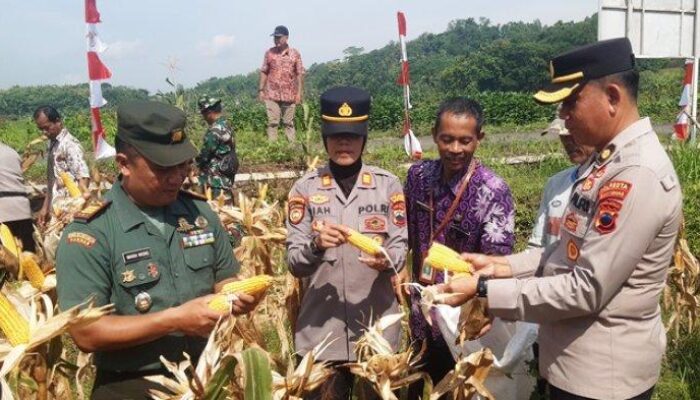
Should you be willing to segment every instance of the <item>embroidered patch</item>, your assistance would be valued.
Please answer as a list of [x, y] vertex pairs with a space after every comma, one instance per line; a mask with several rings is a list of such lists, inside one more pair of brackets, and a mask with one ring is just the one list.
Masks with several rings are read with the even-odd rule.
[[582, 185], [582, 191], [588, 191], [593, 188], [594, 183], [594, 179], [593, 179], [590, 177], [586, 179], [585, 180]]
[[329, 201], [329, 197], [325, 195], [321, 194], [315, 194], [309, 198], [310, 203], [319, 205], [327, 203]]
[[92, 248], [96, 242], [96, 238], [88, 234], [81, 232], [70, 232], [67, 237], [67, 243], [72, 244], [77, 244], [83, 246], [87, 248]]
[[401, 202], [405, 202], [405, 197], [403, 193], [395, 193], [390, 196], [390, 201], [393, 205], [393, 203]]
[[122, 257], [125, 264], [128, 264], [151, 258], [151, 252], [150, 248], [144, 248], [126, 252], [122, 253]]
[[579, 258], [580, 252], [578, 246], [571, 240], [570, 239], [567, 245], [567, 256], [571, 261], [575, 262]]
[[149, 263], [147, 267], [148, 269], [148, 275], [152, 277], [153, 278], [157, 278], [159, 275], [158, 267], [157, 264], [153, 263]]
[[567, 215], [564, 220], [564, 225], [566, 229], [572, 233], [576, 233], [578, 226], [578, 218], [575, 213], [572, 212], [568, 214]]
[[386, 232], [386, 222], [385, 218], [378, 216], [373, 216], [364, 219], [362, 228], [363, 232]]
[[392, 221], [394, 225], [400, 227], [404, 227], [406, 224], [406, 206], [404, 201], [400, 201], [391, 204]]
[[546, 227], [547, 233], [551, 235], [557, 236], [559, 235], [561, 222], [561, 218], [555, 217], [550, 217], [547, 221]]
[[602, 234], [606, 234], [614, 231], [616, 227], [616, 222], [617, 214], [612, 212], [604, 211], [599, 213], [595, 223], [595, 227], [598, 232]]
[[624, 200], [627, 195], [631, 189], [632, 184], [626, 181], [613, 180], [605, 183], [601, 188], [598, 194], [599, 201], [612, 198], [613, 199]]
[[306, 208], [306, 201], [303, 197], [299, 196], [291, 196], [288, 201], [288, 216], [290, 224], [296, 225], [301, 222], [304, 217], [305, 212]]

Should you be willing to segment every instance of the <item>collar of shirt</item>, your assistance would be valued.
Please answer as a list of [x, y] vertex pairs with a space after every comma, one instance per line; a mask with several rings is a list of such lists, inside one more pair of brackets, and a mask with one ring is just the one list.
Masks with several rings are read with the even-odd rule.
[[[146, 222], [146, 218], [141, 211], [131, 199], [123, 188], [119, 179], [114, 184], [110, 191], [105, 197], [112, 200], [112, 205], [116, 211], [124, 232], [126, 232], [138, 225]], [[171, 214], [176, 215], [185, 215], [189, 214], [187, 209], [181, 203], [178, 199], [167, 207], [165, 213], [166, 216]]]
[[64, 127], [61, 131], [55, 138], [50, 140], [50, 145], [53, 145], [54, 143], [58, 143], [63, 141], [69, 135], [69, 131]]
[[606, 147], [614, 146], [612, 153], [607, 157], [605, 161], [599, 164], [601, 166], [606, 164], [611, 160], [628, 144], [646, 133], [653, 131], [653, 129], [649, 118], [645, 117], [637, 121], [626, 128], [621, 132], [615, 136], [611, 142]]
[[[456, 196], [460, 183], [462, 179], [469, 169], [469, 165], [465, 166], [460, 173], [456, 174], [447, 182], [443, 182], [442, 175], [443, 165], [441, 160], [437, 160], [434, 164], [430, 165], [426, 175], [428, 179], [429, 188], [440, 191], [444, 190], [448, 190], [452, 192], [452, 194]], [[474, 176], [478, 174], [481, 166], [480, 162], [476, 159], [473, 160], [477, 163], [473, 174]]]

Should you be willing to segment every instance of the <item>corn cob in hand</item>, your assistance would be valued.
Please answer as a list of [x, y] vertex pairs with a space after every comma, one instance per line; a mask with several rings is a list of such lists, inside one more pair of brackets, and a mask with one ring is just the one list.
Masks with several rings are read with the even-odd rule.
[[246, 279], [232, 282], [225, 284], [221, 291], [210, 301], [208, 305], [210, 309], [221, 312], [226, 312], [230, 310], [230, 304], [236, 294], [241, 293], [254, 296], [266, 291], [272, 284], [273, 277], [267, 275], [259, 275]]
[[383, 250], [381, 245], [373, 239], [354, 230], [347, 227], [348, 232], [346, 237], [349, 244], [357, 248], [363, 252], [372, 256], [379, 256], [383, 254]]
[[434, 268], [439, 269], [446, 270], [450, 272], [471, 275], [473, 271], [471, 264], [461, 259], [458, 253], [446, 246], [436, 242], [434, 242], [428, 251], [428, 255], [424, 262]]
[[74, 179], [65, 171], [58, 174], [63, 184], [66, 188], [71, 198], [80, 198], [82, 195], [81, 191]]
[[27, 320], [23, 318], [11, 302], [7, 298], [4, 294], [0, 293], [0, 328], [12, 346], [16, 346], [21, 344], [25, 344], [29, 342], [29, 324]]

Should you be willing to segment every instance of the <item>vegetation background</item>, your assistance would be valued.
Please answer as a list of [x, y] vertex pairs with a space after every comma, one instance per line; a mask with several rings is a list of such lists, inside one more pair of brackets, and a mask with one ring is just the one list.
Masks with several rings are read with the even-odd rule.
[[[543, 187], [548, 177], [568, 166], [556, 141], [519, 133], [536, 131], [545, 127], [554, 114], [554, 108], [537, 106], [531, 98], [533, 91], [548, 79], [546, 59], [564, 50], [596, 41], [597, 19], [595, 15], [578, 22], [560, 22], [550, 26], [519, 22], [495, 25], [484, 19], [454, 20], [444, 33], [423, 35], [408, 43], [410, 61], [414, 132], [424, 136], [429, 135], [437, 105], [448, 96], [467, 96], [477, 99], [485, 108], [488, 135], [478, 154], [511, 185], [517, 207], [516, 230], [519, 248], [523, 246], [530, 232]], [[405, 176], [407, 159], [398, 140], [402, 119], [402, 90], [395, 82], [399, 72], [399, 46], [394, 41], [379, 49], [370, 51], [355, 47], [347, 48], [343, 59], [308, 66], [305, 91], [306, 106], [296, 108], [299, 143], [267, 142], [265, 135], [266, 118], [263, 105], [256, 101], [258, 73], [209, 79], [192, 88], [184, 88], [172, 82], [173, 92], [152, 94], [142, 89], [103, 84], [103, 93], [109, 104], [103, 111], [103, 123], [110, 141], [116, 133], [116, 106], [127, 100], [152, 98], [183, 106], [189, 117], [189, 133], [197, 145], [206, 127], [196, 111], [196, 98], [205, 93], [222, 98], [227, 116], [237, 132], [237, 147], [244, 171], [302, 167], [309, 157], [322, 154], [318, 122], [318, 95], [329, 87], [348, 84], [363, 87], [372, 93], [371, 141], [364, 161], [388, 168], [401, 177]], [[84, 85], [17, 87], [0, 90], [0, 140], [23, 152], [27, 143], [40, 135], [30, 118], [38, 105], [50, 104], [61, 110], [66, 125], [87, 149], [91, 149], [88, 86]], [[639, 103], [642, 114], [650, 116], [656, 124], [672, 124], [677, 113], [682, 77], [682, 60], [640, 60], [639, 65], [642, 74]], [[670, 339], [664, 370], [655, 399], [700, 399], [700, 332], [696, 329]], [[684, 209], [690, 246], [693, 254], [700, 254], [700, 160], [697, 150], [663, 138], [667, 144], [682, 183], [685, 197]], [[495, 162], [501, 156], [548, 154], [544, 161], [523, 165], [508, 165]], [[28, 173], [29, 180], [42, 181], [46, 164], [40, 160]], [[291, 181], [277, 181], [271, 195], [284, 198]], [[114, 172], [110, 162], [98, 162], [98, 168]], [[437, 156], [431, 149], [424, 154], [428, 158]]]

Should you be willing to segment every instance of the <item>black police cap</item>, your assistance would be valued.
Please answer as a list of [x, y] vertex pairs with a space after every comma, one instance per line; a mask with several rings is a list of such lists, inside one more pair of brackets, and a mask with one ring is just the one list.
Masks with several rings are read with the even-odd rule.
[[534, 95], [535, 100], [543, 104], [549, 104], [561, 102], [573, 93], [583, 82], [634, 69], [636, 64], [630, 41], [626, 38], [618, 38], [602, 41], [581, 47], [557, 56], [550, 61], [550, 68], [551, 82]]
[[368, 128], [368, 121], [371, 102], [371, 98], [369, 93], [361, 89], [354, 87], [335, 87], [324, 92], [321, 96], [321, 114], [322, 126], [321, 130], [323, 136], [329, 136], [346, 133], [362, 136], [367, 136]]

